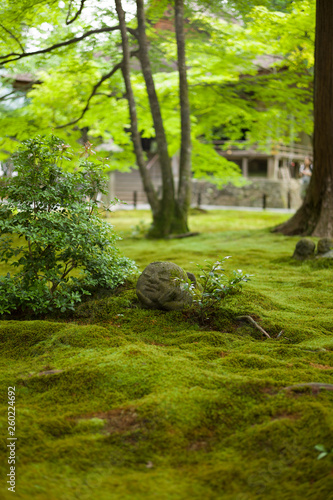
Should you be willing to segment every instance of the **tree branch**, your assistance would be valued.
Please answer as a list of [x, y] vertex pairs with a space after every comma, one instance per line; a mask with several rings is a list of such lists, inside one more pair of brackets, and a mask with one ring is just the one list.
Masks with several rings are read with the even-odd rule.
[[68, 12], [66, 18], [66, 25], [70, 25], [71, 24], [78, 18], [82, 11], [84, 6], [85, 0], [81, 0], [81, 4], [79, 9], [71, 20], [69, 20], [70, 14], [71, 14], [71, 10], [72, 0], [71, 0], [69, 5]]
[[136, 29], [131, 28], [127, 26], [126, 29], [129, 33], [137, 39], [138, 39], [138, 33]]
[[175, 190], [170, 155], [169, 157], [166, 135], [159, 102], [152, 73], [151, 64], [149, 56], [149, 46], [146, 31], [146, 24], [144, 0], [136, 0], [137, 8], [138, 33], [139, 51], [139, 56], [142, 72], [145, 82], [155, 133], [160, 166], [162, 177], [162, 202], [161, 207], [164, 220], [165, 221], [164, 228], [165, 234], [169, 234], [169, 227], [171, 223], [171, 219], [167, 214], [174, 212], [175, 200], [174, 194]]
[[[87, 101], [87, 103], [80, 116], [76, 119], [63, 125], [60, 125], [54, 128], [59, 129], [64, 128], [68, 126], [76, 124], [79, 120], [81, 120], [87, 111], [88, 111], [90, 102], [92, 98], [96, 95], [98, 89], [102, 84], [105, 81], [113, 76], [113, 75], [117, 70], [122, 68], [123, 62], [122, 60], [121, 62], [115, 65], [110, 72], [106, 74], [95, 84], [89, 97]], [[130, 52], [130, 56], [133, 56], [137, 54], [137, 51]]]
[[81, 36], [70, 39], [63, 42], [60, 42], [49, 47], [44, 49], [40, 49], [32, 52], [22, 52], [21, 54], [17, 53], [11, 53], [4, 56], [0, 56], [0, 60], [4, 60], [0, 64], [1, 65], [21, 59], [35, 55], [47, 53], [59, 48], [73, 44], [77, 43], [94, 34], [109, 32], [113, 32], [114, 31], [119, 30], [119, 26], [112, 26], [114, 27], [109, 27], [92, 30], [88, 31]]
[[19, 46], [22, 51], [23, 52], [24, 52], [24, 48], [23, 46], [16, 36], [7, 28], [2, 24], [0, 24], [0, 27], [4, 30], [17, 42]]
[[96, 93], [97, 89], [101, 86], [103, 82], [112, 76], [117, 70], [121, 68], [123, 62], [119, 62], [121, 63], [116, 64], [110, 72], [105, 75], [95, 84], [91, 93], [88, 99], [87, 103], [80, 116], [76, 119], [63, 125], [60, 125], [54, 128], [59, 129], [64, 128], [68, 126], [76, 124], [79, 120], [81, 120], [87, 111], [88, 111], [90, 102], [92, 98]]
[[0, 97], [0, 101], [5, 100], [7, 100], [5, 99], [16, 93], [15, 89], [14, 91], [10, 92], [11, 93], [5, 94], [6, 95]]
[[117, 91], [114, 91], [109, 93], [101, 92], [97, 92], [96, 91], [95, 96], [104, 96], [109, 98], [114, 97], [118, 100], [122, 98], [125, 98], [126, 96], [125, 94], [121, 94], [121, 97], [119, 97], [119, 95]]
[[179, 94], [181, 122], [181, 141], [179, 165], [178, 203], [178, 207], [182, 214], [187, 214], [191, 201], [191, 153], [192, 149], [191, 142], [191, 131], [190, 108], [188, 90], [186, 63], [185, 44], [184, 19], [184, 4], [183, 0], [175, 0], [175, 27], [177, 47], [179, 82]]
[[67, 267], [69, 263], [66, 263], [66, 266], [64, 271], [61, 277], [60, 276], [60, 280], [55, 281], [57, 282], [52, 282], [52, 286], [50, 290], [51, 295], [53, 295], [60, 282], [76, 267], [77, 267], [77, 263], [73, 261], [71, 261], [71, 265], [72, 264], [69, 268]]

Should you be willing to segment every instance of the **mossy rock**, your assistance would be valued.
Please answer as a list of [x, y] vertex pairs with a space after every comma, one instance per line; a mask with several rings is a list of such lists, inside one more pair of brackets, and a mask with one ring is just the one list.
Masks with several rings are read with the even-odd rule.
[[191, 305], [192, 301], [192, 297], [190, 293], [184, 286], [188, 278], [187, 273], [179, 266], [171, 262], [153, 262], [146, 267], [140, 276], [137, 283], [136, 290], [137, 295], [142, 305], [147, 308], [154, 309], [159, 309], [168, 311], [181, 310]]
[[297, 242], [293, 256], [294, 259], [301, 260], [309, 259], [314, 257], [315, 247], [315, 243], [311, 240], [308, 238], [303, 238]]

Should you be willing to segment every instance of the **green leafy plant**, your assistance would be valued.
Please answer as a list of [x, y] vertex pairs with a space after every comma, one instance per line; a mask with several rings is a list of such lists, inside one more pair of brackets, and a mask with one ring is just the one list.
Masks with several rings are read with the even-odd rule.
[[206, 318], [217, 305], [229, 295], [234, 294], [240, 291], [244, 282], [248, 281], [252, 275], [244, 274], [242, 270], [233, 270], [232, 273], [227, 273], [224, 267], [224, 262], [231, 257], [227, 256], [214, 262], [210, 261], [205, 261], [205, 265], [197, 264], [200, 273], [199, 276], [198, 285], [189, 279], [185, 282], [180, 283], [182, 287], [191, 293], [193, 300], [193, 304], [199, 307], [199, 316], [202, 322]]
[[[13, 276], [9, 274], [0, 278], [0, 314], [28, 309], [37, 313], [43, 313], [55, 310], [65, 311], [74, 308], [75, 303], [81, 300], [82, 294], [88, 294], [93, 287], [113, 288], [124, 281], [127, 276], [136, 269], [135, 264], [130, 260], [120, 255], [115, 245], [118, 238], [112, 230], [112, 226], [100, 219], [97, 198], [99, 193], [105, 193], [104, 177], [101, 167], [86, 159], [81, 159], [78, 166], [74, 172], [63, 171], [62, 162], [73, 161], [73, 152], [62, 140], [54, 136], [46, 137], [39, 136], [25, 142], [13, 159], [17, 176], [9, 179], [0, 186], [0, 261], [9, 262], [17, 271]], [[81, 276], [77, 277], [70, 274], [75, 270], [80, 270]], [[18, 239], [22, 245], [14, 244]]]
[[331, 450], [325, 449], [327, 448], [323, 445], [319, 444], [315, 446], [315, 449], [320, 452], [317, 458], [318, 460], [324, 458], [330, 454], [333, 455], [333, 447]]
[[140, 239], [145, 237], [148, 232], [150, 226], [151, 225], [144, 221], [145, 220], [141, 220], [138, 224], [131, 226], [131, 230], [130, 237], [134, 239]]

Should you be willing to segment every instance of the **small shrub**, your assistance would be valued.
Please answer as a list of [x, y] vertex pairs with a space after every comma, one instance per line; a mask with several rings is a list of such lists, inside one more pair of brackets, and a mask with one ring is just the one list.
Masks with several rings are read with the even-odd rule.
[[227, 274], [224, 268], [225, 261], [231, 257], [228, 256], [215, 262], [207, 261], [204, 266], [197, 264], [200, 273], [197, 287], [190, 279], [182, 283], [182, 287], [190, 291], [193, 299], [194, 306], [198, 306], [199, 310], [198, 314], [201, 322], [204, 322], [219, 303], [229, 295], [234, 294], [240, 291], [244, 282], [248, 281], [252, 275], [244, 274], [242, 270], [232, 271], [232, 274]]
[[[59, 138], [52, 136], [48, 138], [39, 136], [25, 142], [13, 159], [17, 176], [9, 179], [0, 186], [0, 261], [8, 262], [12, 258], [11, 266], [18, 269], [17, 274], [0, 277], [0, 314], [8, 313], [18, 310], [29, 310], [39, 314], [57, 310], [64, 312], [69, 309], [73, 310], [76, 303], [94, 287], [114, 288], [124, 281], [126, 277], [136, 269], [132, 261], [120, 255], [115, 245], [118, 238], [108, 223], [100, 219], [99, 212], [98, 193], [105, 193], [105, 184], [101, 167], [87, 160], [82, 160], [75, 172], [64, 171], [61, 166], [63, 161], [73, 160], [73, 154], [69, 147]], [[22, 246], [14, 246], [13, 236], [19, 237]], [[72, 277], [71, 272], [80, 268], [81, 277]]]
[[141, 220], [138, 224], [131, 226], [131, 230], [130, 237], [134, 239], [139, 239], [144, 238], [147, 234], [149, 230], [150, 226], [150, 224], [149, 224], [143, 220]]

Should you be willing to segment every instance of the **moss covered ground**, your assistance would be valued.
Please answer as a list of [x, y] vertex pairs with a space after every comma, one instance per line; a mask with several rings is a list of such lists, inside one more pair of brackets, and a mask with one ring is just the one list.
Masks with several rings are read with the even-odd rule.
[[[319, 460], [315, 446], [322, 443], [328, 451], [333, 448], [333, 392], [316, 386], [287, 387], [307, 383], [332, 383], [333, 318], [332, 263], [315, 260], [301, 263], [290, 259], [298, 238], [271, 233], [269, 228], [289, 217], [281, 214], [222, 211], [196, 214], [191, 217], [191, 229], [201, 234], [192, 238], [154, 242], [130, 236], [139, 232], [129, 228], [149, 221], [149, 212], [115, 212], [110, 220], [123, 237], [119, 245], [126, 256], [134, 258], [141, 271], [150, 261], [169, 260], [197, 273], [196, 264], [228, 255], [233, 256], [227, 263], [229, 269], [240, 269], [254, 276], [241, 293], [224, 301], [221, 308], [200, 325], [190, 311], [178, 312], [149, 311], [139, 308], [133, 283], [129, 283], [110, 296], [97, 296], [79, 306], [72, 317], [41, 318], [30, 321], [0, 320], [1, 435], [1, 499], [71, 500], [148, 499], [294, 500], [301, 499], [324, 500], [333, 498], [333, 454]], [[7, 386], [16, 386], [16, 493], [8, 492], [6, 483], [7, 465]], [[235, 320], [239, 315], [250, 315], [273, 337], [269, 340], [249, 324]]]

